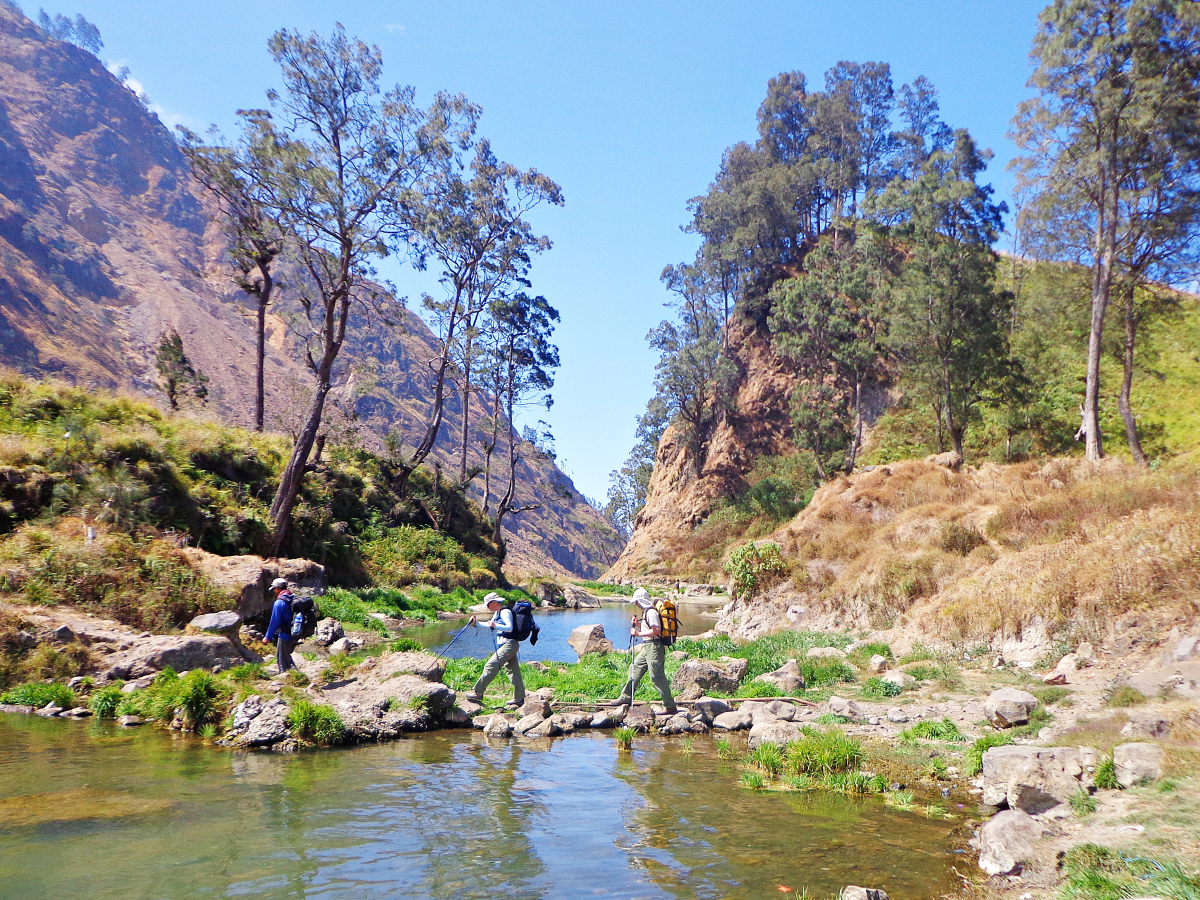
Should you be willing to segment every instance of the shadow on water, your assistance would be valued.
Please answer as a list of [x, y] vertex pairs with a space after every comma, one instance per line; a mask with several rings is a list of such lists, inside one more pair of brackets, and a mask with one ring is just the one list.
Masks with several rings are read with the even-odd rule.
[[712, 741], [697, 738], [691, 755], [652, 739], [639, 740], [632, 754], [619, 754], [610, 736], [597, 734], [550, 741], [490, 741], [475, 732], [437, 732], [387, 744], [301, 754], [233, 753], [160, 731], [0, 715], [0, 896], [26, 900], [184, 898], [517, 898], [728, 898], [778, 896], [777, 884], [829, 895], [848, 882], [882, 885], [897, 900], [936, 896], [951, 888], [948, 825], [829, 795], [753, 795], [736, 788], [736, 773], [715, 758]]

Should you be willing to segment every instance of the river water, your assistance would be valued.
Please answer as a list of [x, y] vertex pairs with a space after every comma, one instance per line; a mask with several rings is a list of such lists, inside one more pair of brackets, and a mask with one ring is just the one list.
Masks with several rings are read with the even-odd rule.
[[[604, 601], [599, 609], [568, 610], [540, 609], [534, 612], [540, 631], [538, 644], [532, 647], [527, 641], [521, 645], [520, 656], [524, 662], [539, 661], [576, 662], [578, 657], [567, 641], [571, 631], [580, 625], [599, 624], [604, 626], [606, 635], [617, 648], [624, 649], [628, 646], [630, 619], [635, 607], [621, 602]], [[405, 629], [403, 635], [418, 639], [423, 646], [452, 658], [472, 657], [485, 658], [495, 649], [491, 631], [484, 627], [465, 627], [462, 620], [448, 620], [421, 627]], [[716, 603], [681, 603], [677, 605], [680, 635], [696, 635], [712, 628], [716, 620], [713, 614], [723, 601]], [[483, 614], [481, 618], [486, 621], [489, 614]]]
[[713, 740], [699, 736], [688, 753], [681, 739], [640, 738], [631, 752], [621, 753], [608, 733], [539, 741], [489, 741], [472, 731], [435, 732], [387, 744], [295, 754], [231, 752], [153, 728], [123, 729], [111, 724], [0, 714], [0, 897], [10, 900], [189, 900], [193, 898], [318, 898], [325, 900], [380, 898], [563, 898], [783, 898], [783, 888], [831, 897], [847, 883], [884, 887], [894, 900], [938, 897], [952, 887], [950, 833], [956, 824], [889, 809], [874, 799], [858, 800], [826, 794], [761, 794], [737, 787], [737, 766], [717, 759]]

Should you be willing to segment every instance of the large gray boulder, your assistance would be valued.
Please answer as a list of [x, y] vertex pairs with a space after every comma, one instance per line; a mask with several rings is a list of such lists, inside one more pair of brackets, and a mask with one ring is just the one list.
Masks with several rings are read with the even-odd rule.
[[1068, 747], [1044, 748], [1010, 745], [991, 748], [984, 753], [982, 772], [978, 784], [983, 792], [981, 799], [984, 804], [1019, 809], [1031, 814], [1043, 813], [1068, 800], [1086, 786], [1083, 758], [1080, 748]]
[[835, 695], [830, 697], [829, 704], [829, 709], [832, 714], [846, 717], [855, 720], [859, 720], [865, 717], [862, 710], [855, 701], [848, 699], [839, 697]]
[[599, 609], [601, 605], [600, 600], [585, 590], [573, 584], [565, 584], [562, 589], [566, 608], [583, 609]]
[[744, 730], [751, 727], [754, 721], [748, 712], [741, 710], [736, 710], [719, 714], [713, 718], [712, 728], [717, 731], [731, 731]]
[[513, 731], [518, 734], [525, 734], [543, 722], [547, 718], [535, 712], [523, 716], [513, 727]]
[[671, 683], [672, 691], [679, 700], [693, 700], [712, 692], [733, 693], [737, 690], [741, 679], [736, 670], [722, 663], [708, 660], [689, 659], [684, 661], [674, 675]]
[[630, 707], [624, 716], [622, 724], [633, 729], [638, 733], [648, 733], [654, 725], [655, 718], [651, 707], [639, 704]]
[[[276, 697], [266, 702], [248, 721], [244, 731], [234, 737], [233, 743], [247, 747], [268, 747], [287, 740], [291, 735], [287, 721], [288, 705], [283, 699]], [[247, 714], [244, 703], [239, 709], [243, 711], [244, 718]], [[235, 710], [235, 721], [238, 714]]]
[[1130, 714], [1130, 719], [1122, 728], [1120, 732], [1122, 736], [1133, 738], [1162, 738], [1168, 735], [1171, 730], [1171, 723], [1166, 717], [1159, 713], [1151, 711], [1142, 711]]
[[1156, 780], [1161, 777], [1162, 770], [1163, 748], [1156, 744], [1144, 742], [1133, 742], [1117, 746], [1113, 752], [1113, 760], [1118, 783], [1126, 789], [1142, 783]]
[[802, 736], [800, 727], [792, 722], [777, 719], [773, 721], [758, 721], [751, 727], [748, 739], [749, 748], [754, 749], [763, 743], [771, 743], [782, 747], [793, 741], [799, 740]]
[[850, 885], [843, 889], [840, 900], [889, 900], [888, 896], [883, 890]]
[[238, 642], [238, 632], [243, 619], [237, 611], [227, 610], [196, 616], [189, 622], [185, 630], [188, 633], [208, 633], [226, 636], [233, 642]]
[[484, 734], [491, 737], [510, 737], [513, 732], [513, 723], [507, 718], [499, 714], [494, 714], [488, 718], [486, 723], [483, 728]]
[[409, 674], [428, 681], [440, 682], [443, 678], [446, 662], [431, 654], [424, 652], [395, 652], [368, 659], [356, 666], [354, 672], [361, 677], [372, 675], [383, 681], [395, 676]]
[[580, 658], [589, 653], [606, 654], [613, 651], [614, 647], [611, 641], [607, 639], [603, 625], [597, 624], [582, 625], [572, 630], [567, 642], [575, 651]]
[[803, 690], [806, 684], [798, 663], [795, 659], [789, 659], [784, 665], [772, 672], [760, 675], [754, 680], [770, 684], [781, 694], [793, 694]]
[[1003, 688], [992, 692], [985, 701], [984, 714], [995, 727], [1006, 728], [1026, 724], [1029, 720], [1029, 715], [1038, 706], [1038, 699], [1028, 692], [1013, 688]]
[[975, 843], [980, 855], [979, 866], [987, 875], [1008, 875], [1018, 873], [1024, 865], [1033, 859], [1037, 843], [1044, 832], [1043, 827], [1029, 814], [1020, 810], [1006, 810], [999, 813], [980, 827]]
[[261, 657], [225, 636], [212, 634], [168, 635], [146, 637], [139, 640], [129, 649], [110, 654], [105, 660], [107, 667], [102, 676], [104, 680], [129, 680], [156, 673], [169, 666], [179, 673], [198, 668], [210, 669], [218, 665], [226, 669], [248, 661], [259, 662]]
[[692, 703], [692, 710], [710, 724], [717, 716], [731, 711], [732, 707], [729, 703], [721, 699], [706, 697], [702, 697]]

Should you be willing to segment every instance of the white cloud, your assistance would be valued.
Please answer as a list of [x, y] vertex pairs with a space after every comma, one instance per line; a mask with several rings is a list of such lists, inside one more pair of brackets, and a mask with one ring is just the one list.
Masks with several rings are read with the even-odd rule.
[[402, 24], [388, 23], [384, 25], [384, 29], [388, 32], [393, 34], [397, 34], [403, 37], [408, 37], [407, 26]]

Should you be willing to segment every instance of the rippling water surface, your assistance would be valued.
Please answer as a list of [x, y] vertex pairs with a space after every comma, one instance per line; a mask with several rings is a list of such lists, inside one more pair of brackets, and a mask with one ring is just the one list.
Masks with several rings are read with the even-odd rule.
[[698, 737], [687, 754], [679, 740], [641, 739], [630, 753], [618, 753], [610, 735], [574, 736], [550, 742], [488, 742], [475, 732], [440, 732], [382, 745], [289, 755], [232, 753], [158, 731], [0, 714], [0, 897], [29, 900], [181, 900], [185, 898], [582, 898], [782, 898], [780, 886], [830, 896], [847, 883], [883, 886], [894, 900], [934, 897], [951, 888], [949, 834], [953, 825], [887, 809], [878, 803], [820, 794], [753, 794], [737, 787], [737, 770], [716, 758], [711, 740]]

